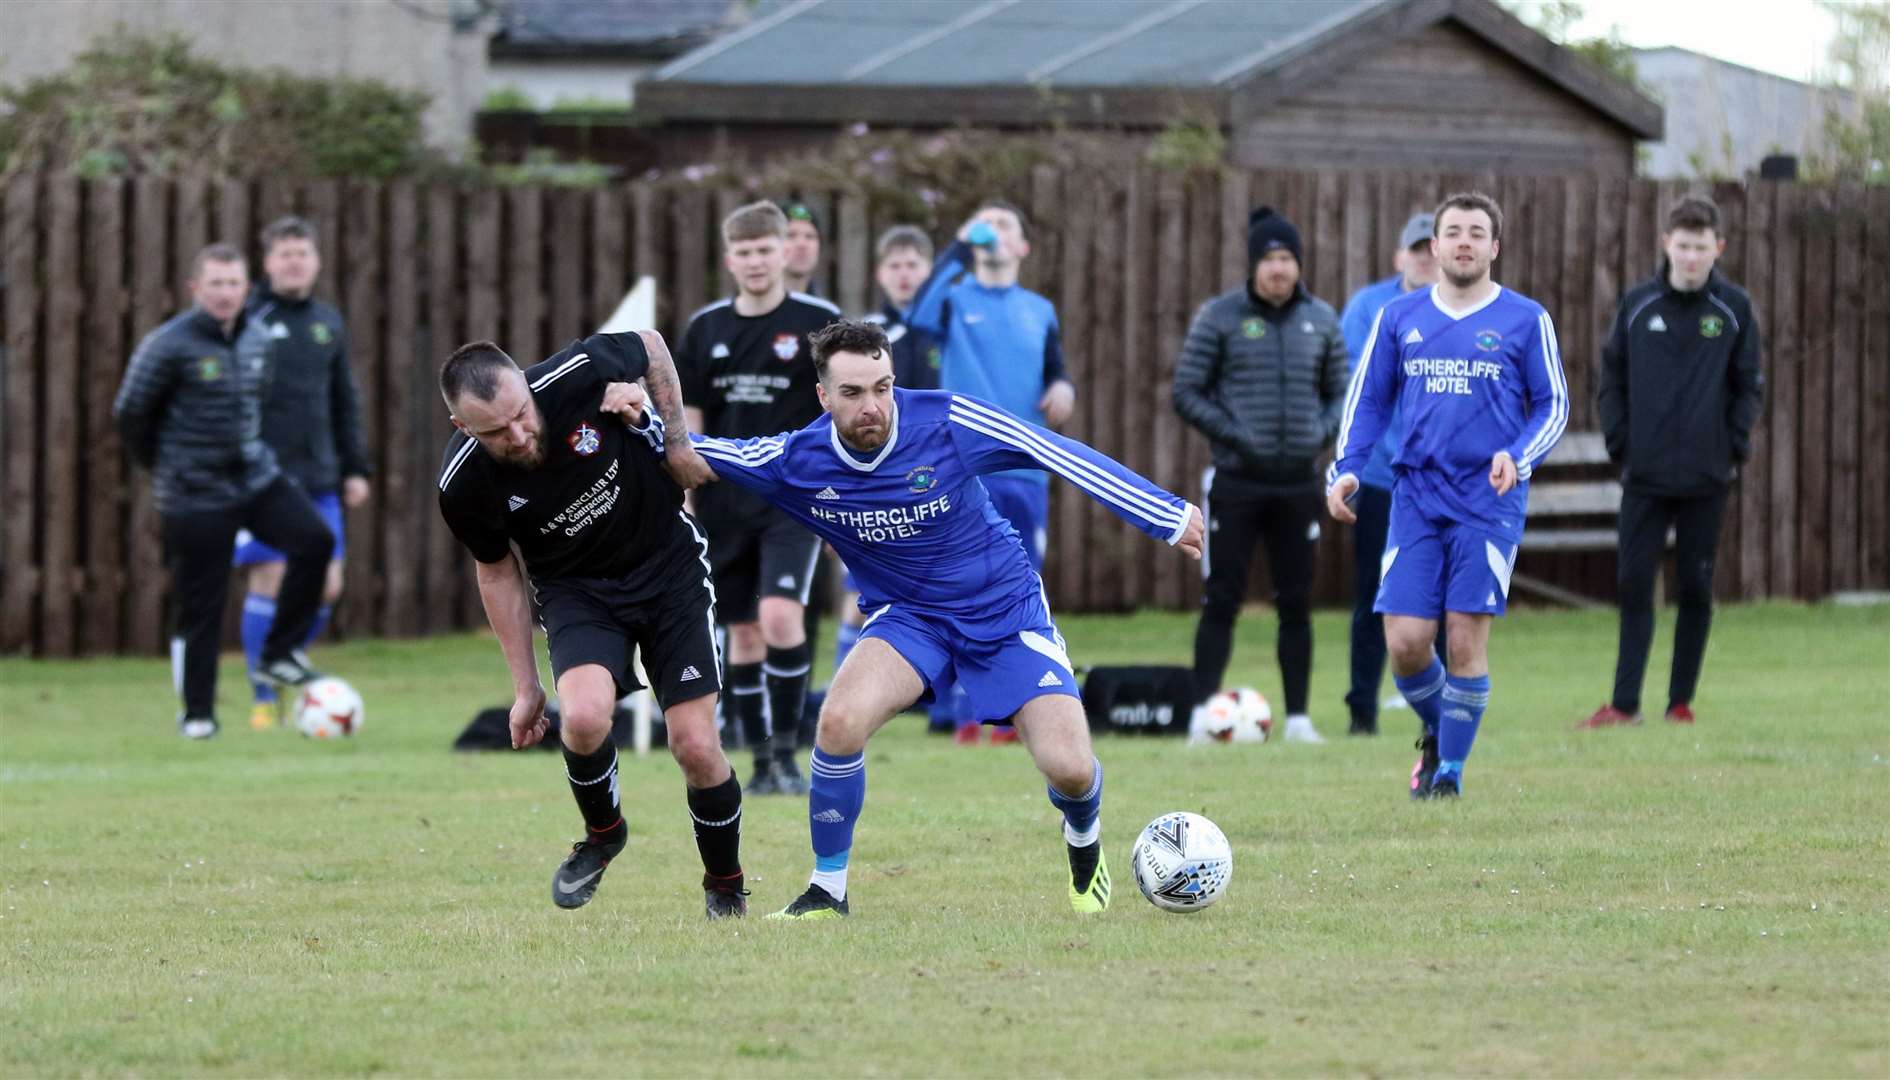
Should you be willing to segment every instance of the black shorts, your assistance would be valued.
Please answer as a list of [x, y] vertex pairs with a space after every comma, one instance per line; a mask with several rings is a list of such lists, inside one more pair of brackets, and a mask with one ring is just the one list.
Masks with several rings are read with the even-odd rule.
[[535, 583], [541, 621], [547, 633], [554, 678], [581, 664], [599, 664], [612, 674], [619, 696], [641, 688], [632, 660], [637, 650], [660, 707], [666, 710], [679, 703], [721, 691], [721, 659], [717, 641], [715, 600], [700, 547], [692, 543], [685, 551], [619, 579], [561, 578]]
[[705, 504], [704, 527], [708, 530], [710, 557], [719, 604], [718, 613], [726, 626], [756, 622], [760, 597], [782, 597], [807, 605], [821, 548], [820, 539], [780, 511], [765, 505], [750, 513]]

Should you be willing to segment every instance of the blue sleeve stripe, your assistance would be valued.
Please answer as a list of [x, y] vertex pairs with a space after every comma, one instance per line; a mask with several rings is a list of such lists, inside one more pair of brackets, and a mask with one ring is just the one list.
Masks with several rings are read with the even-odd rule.
[[[983, 422], [954, 414], [954, 422], [973, 431], [1022, 450], [1047, 468], [1075, 484], [1096, 499], [1115, 507], [1124, 514], [1138, 518], [1163, 531], [1164, 535], [1176, 529], [1179, 523], [1176, 518], [1156, 515], [1141, 505], [1134, 505], [1126, 496], [1142, 496], [1137, 489], [1117, 484], [1106, 488], [1091, 477], [1080, 475], [1060, 465], [1045, 461], [1037, 451], [1008, 434], [987, 426]], [[1163, 505], [1163, 509], [1173, 512], [1173, 508]]]
[[1047, 468], [1082, 488], [1096, 498], [1111, 503], [1169, 532], [1186, 521], [1186, 507], [1179, 508], [1107, 471], [1045, 440], [1030, 428], [1012, 418], [954, 394], [949, 415], [953, 422], [1017, 448]]
[[1076, 477], [1044, 458], [1048, 454], [1091, 477], [1094, 481], [1114, 486], [1147, 509], [1143, 512], [1157, 523], [1168, 524], [1172, 521], [1162, 515], [1178, 515], [1184, 525], [1186, 520], [1185, 507], [1178, 509], [1166, 501], [1168, 493], [1159, 489], [1144, 489], [1098, 465], [1042, 437], [1033, 427], [975, 400], [953, 396], [952, 406], [958, 420], [965, 426], [970, 426], [967, 420], [978, 420], [1007, 431], [1014, 437], [1003, 440], [1019, 448], [1073, 482], [1079, 482]]
[[1542, 347], [1542, 356], [1552, 396], [1550, 416], [1542, 428], [1525, 448], [1522, 461], [1518, 462], [1519, 479], [1528, 479], [1536, 463], [1556, 444], [1566, 427], [1570, 404], [1554, 328], [1548, 314], [1544, 311], [1538, 318]]
[[1348, 388], [1338, 437], [1335, 446], [1332, 479], [1336, 479], [1337, 464], [1348, 456], [1348, 443], [1356, 409], [1368, 376], [1368, 372], [1379, 337], [1380, 324], [1384, 316], [1382, 307], [1372, 320], [1365, 345], [1353, 370], [1351, 384]]
[[778, 438], [755, 440], [744, 445], [733, 440], [715, 437], [698, 437], [693, 438], [697, 449], [705, 457], [749, 468], [758, 468], [785, 452], [785, 440]]

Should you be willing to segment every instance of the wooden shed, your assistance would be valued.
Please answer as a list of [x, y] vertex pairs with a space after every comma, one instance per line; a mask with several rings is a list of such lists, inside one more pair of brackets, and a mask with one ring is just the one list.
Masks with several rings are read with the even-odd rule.
[[691, 149], [809, 147], [852, 125], [921, 131], [961, 126], [1025, 131], [1063, 125], [1148, 135], [1179, 122], [1216, 123], [1226, 136], [1230, 163], [1248, 167], [1350, 167], [1488, 171], [1510, 174], [1632, 174], [1638, 141], [1662, 137], [1662, 106], [1520, 22], [1488, 0], [901, 0], [798, 0], [673, 61], [638, 85], [638, 111], [661, 119], [664, 134]]

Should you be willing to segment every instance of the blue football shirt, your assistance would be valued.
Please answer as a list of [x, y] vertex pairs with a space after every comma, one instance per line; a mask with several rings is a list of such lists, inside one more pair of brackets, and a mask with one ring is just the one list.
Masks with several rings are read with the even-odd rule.
[[1015, 530], [993, 507], [979, 476], [1024, 467], [1062, 476], [1137, 529], [1172, 545], [1182, 536], [1190, 517], [1189, 504], [1088, 446], [1013, 417], [988, 402], [944, 391], [896, 390], [888, 441], [869, 455], [845, 445], [827, 414], [799, 431], [765, 438], [737, 440], [692, 436], [720, 480], [751, 490], [833, 544], [858, 583], [863, 611], [896, 603], [950, 619], [960, 634], [972, 640], [995, 641], [1042, 621], [1042, 584]]
[[[1551, 317], [1539, 303], [1499, 285], [1485, 301], [1461, 311], [1444, 307], [1432, 286], [1393, 299], [1378, 314], [1348, 391], [1328, 487], [1343, 475], [1359, 476], [1394, 410], [1401, 412], [1407, 429], [1392, 461], [1397, 480], [1427, 513], [1483, 528], [1516, 543], [1521, 539], [1531, 472], [1555, 445], [1566, 427], [1569, 410], [1568, 392]], [[1492, 458], [1506, 449], [1517, 465], [1519, 484], [1500, 497], [1487, 481]]]

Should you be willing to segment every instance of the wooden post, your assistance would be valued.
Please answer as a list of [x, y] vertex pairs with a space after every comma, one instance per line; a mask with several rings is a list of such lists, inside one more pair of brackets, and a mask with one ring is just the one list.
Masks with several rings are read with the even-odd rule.
[[41, 222], [40, 174], [24, 170], [11, 178], [5, 191], [6, 345], [9, 358], [5, 401], [5, 502], [13, 510], [0, 519], [0, 564], [6, 567], [0, 590], [0, 651], [36, 650], [38, 644], [35, 610], [40, 588], [40, 572], [34, 549], [37, 514], [27, 510], [40, 506], [37, 473], [39, 458], [39, 320], [42, 295], [39, 285], [40, 252], [37, 232]]

